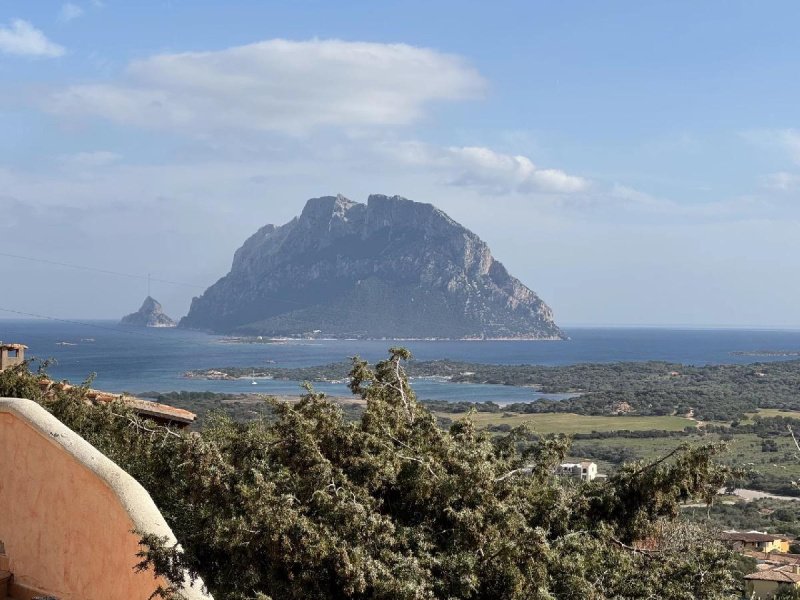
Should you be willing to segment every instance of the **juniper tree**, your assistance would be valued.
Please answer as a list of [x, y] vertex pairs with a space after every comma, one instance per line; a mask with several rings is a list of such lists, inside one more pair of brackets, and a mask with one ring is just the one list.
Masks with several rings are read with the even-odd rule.
[[680, 503], [697, 497], [709, 501], [726, 480], [727, 470], [715, 462], [722, 445], [682, 446], [658, 461], [628, 463], [604, 483], [558, 479], [552, 472], [569, 450], [565, 435], [534, 439], [523, 426], [497, 438], [477, 429], [469, 416], [444, 430], [415, 397], [402, 365], [409, 352], [394, 347], [387, 358], [373, 366], [355, 357], [350, 374], [350, 389], [367, 403], [360, 421], [349, 422], [338, 406], [310, 388], [296, 405], [269, 399], [273, 418], [240, 424], [220, 414], [209, 419], [201, 433], [174, 432], [139, 419], [119, 403], [97, 406], [84, 403], [80, 389], [43, 396], [35, 382], [37, 376], [20, 369], [0, 374], [0, 395], [31, 395], [133, 475], [148, 489], [181, 543], [182, 551], [164, 547], [154, 537], [143, 538], [143, 563], [156, 565], [168, 577], [183, 568], [200, 575], [218, 600], [272, 599], [480, 600], [644, 598], [721, 599], [738, 597], [732, 571], [734, 557], [701, 527], [676, 521]]

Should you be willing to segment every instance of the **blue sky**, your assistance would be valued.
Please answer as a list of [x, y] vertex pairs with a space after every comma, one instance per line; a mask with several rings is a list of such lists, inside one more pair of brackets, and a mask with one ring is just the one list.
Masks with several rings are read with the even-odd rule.
[[[289, 221], [309, 197], [338, 193], [363, 202], [369, 193], [398, 194], [435, 204], [483, 237], [508, 269], [545, 298], [561, 323], [798, 327], [800, 128], [797, 111], [800, 7], [796, 2], [253, 2], [81, 0], [69, 3], [5, 0], [0, 9], [0, 236], [16, 254], [191, 283], [197, 288], [154, 283], [154, 293], [174, 316], [185, 314], [190, 298], [227, 271], [234, 249], [261, 224]], [[145, 290], [140, 281], [0, 257], [0, 271], [16, 288], [0, 307], [61, 317], [116, 317], [137, 307]]]

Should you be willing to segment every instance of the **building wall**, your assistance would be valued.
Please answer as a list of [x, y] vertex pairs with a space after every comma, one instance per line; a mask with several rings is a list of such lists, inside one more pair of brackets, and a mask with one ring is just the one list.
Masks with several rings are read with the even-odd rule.
[[597, 474], [597, 465], [594, 463], [590, 463], [587, 467], [587, 473], [581, 475], [582, 479], [584, 479], [588, 481], [592, 481], [596, 478]]
[[772, 581], [754, 580], [746, 580], [746, 596], [748, 599], [753, 598], [753, 600], [767, 600], [771, 598], [782, 589], [790, 587], [788, 586], [790, 585]]
[[778, 539], [780, 540], [774, 540], [770, 542], [766, 542], [760, 550], [764, 552], [788, 552], [789, 548], [789, 544], [788, 540]]
[[0, 348], [0, 371], [21, 364], [24, 360], [24, 350], [19, 350], [13, 353], [13, 357], [7, 348]]
[[585, 481], [592, 481], [598, 476], [596, 463], [590, 463], [585, 467], [586, 471], [585, 473], [583, 464], [563, 463], [556, 469], [557, 474], [578, 478]]
[[[42, 408], [31, 401], [0, 399], [0, 540], [5, 548], [15, 583], [54, 595], [63, 600], [147, 600], [158, 583], [150, 572], [135, 573], [139, 538], [131, 530], [148, 531], [175, 540], [171, 532], [145, 490], [126, 473]], [[194, 588], [187, 596], [193, 599], [210, 598]]]

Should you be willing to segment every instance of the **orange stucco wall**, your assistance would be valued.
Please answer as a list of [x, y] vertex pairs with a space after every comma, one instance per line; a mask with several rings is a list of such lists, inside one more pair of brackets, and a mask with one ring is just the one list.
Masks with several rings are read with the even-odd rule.
[[0, 535], [16, 582], [54, 595], [63, 600], [146, 600], [157, 586], [151, 573], [136, 573], [133, 568], [137, 562], [138, 538], [130, 532], [134, 527], [132, 520], [114, 493], [106, 483], [69, 453], [18, 416], [0, 412]]

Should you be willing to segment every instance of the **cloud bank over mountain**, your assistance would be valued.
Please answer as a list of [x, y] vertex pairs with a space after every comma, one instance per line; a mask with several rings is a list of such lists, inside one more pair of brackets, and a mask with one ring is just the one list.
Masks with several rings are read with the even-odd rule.
[[[719, 11], [698, 12], [690, 24], [667, 13], [627, 15], [623, 33], [600, 7], [587, 7], [581, 22], [562, 6], [505, 8], [449, 3], [371, 6], [369, 15], [348, 2], [311, 16], [286, 3], [250, 3], [247, 14], [208, 5], [165, 3], [157, 15], [147, 3], [63, 2], [0, 5], [0, 118], [4, 134], [0, 147], [0, 230], [7, 244], [26, 249], [23, 254], [192, 283], [200, 292], [229, 269], [229, 256], [257, 223], [287, 221], [302, 208], [303, 199], [341, 191], [362, 199], [376, 190], [434, 202], [455, 219], [480, 234], [516, 276], [534, 282], [565, 322], [642, 322], [687, 323], [792, 323], [797, 287], [785, 274], [797, 270], [800, 174], [793, 79], [776, 76], [795, 64], [793, 19], [765, 21], [755, 9], [738, 7], [748, 15], [713, 44], [719, 53], [704, 52], [719, 20]], [[19, 282], [19, 304], [50, 315], [116, 317], [145, 294], [135, 281], [83, 277], [76, 287], [74, 273], [4, 259], [1, 266]], [[189, 309], [189, 289], [154, 289], [169, 313], [179, 317]], [[759, 30], [787, 50], [779, 56], [751, 43]], [[42, 294], [43, 280], [70, 288], [70, 298]], [[686, 287], [703, 290], [690, 308], [678, 301]], [[678, 27], [686, 34], [678, 49], [665, 26]], [[760, 286], [747, 285], [744, 270], [757, 271]], [[449, 26], [457, 11], [460, 27]]]

